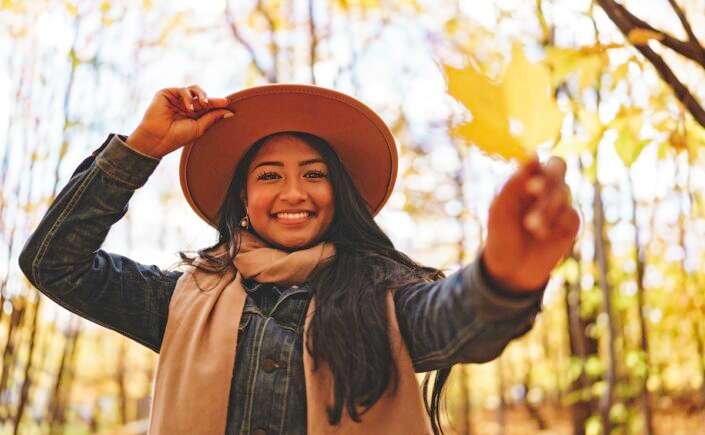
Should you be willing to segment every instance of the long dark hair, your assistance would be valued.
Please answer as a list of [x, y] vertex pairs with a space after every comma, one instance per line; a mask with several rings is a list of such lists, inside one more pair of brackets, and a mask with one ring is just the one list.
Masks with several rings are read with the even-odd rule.
[[[337, 252], [333, 259], [312, 273], [308, 280], [317, 302], [307, 337], [307, 348], [314, 360], [314, 371], [322, 359], [328, 364], [334, 379], [334, 405], [327, 408], [330, 424], [337, 424], [341, 419], [344, 406], [354, 421], [360, 421], [360, 416], [370, 408], [386, 390], [391, 380], [393, 390], [397, 386], [398, 372], [390, 351], [386, 302], [386, 292], [420, 281], [434, 281], [445, 277], [444, 273], [437, 269], [420, 265], [396, 249], [391, 241], [377, 224], [337, 155], [326, 141], [319, 137], [308, 133], [290, 131], [276, 133], [259, 139], [246, 153], [238, 164], [224, 201], [219, 210], [218, 223], [219, 238], [217, 244], [197, 251], [197, 257], [192, 258], [179, 251], [182, 264], [190, 264], [203, 271], [220, 273], [229, 268], [234, 269], [232, 252], [236, 255], [239, 249], [239, 221], [246, 213], [241, 199], [246, 186], [246, 174], [252, 160], [262, 145], [274, 135], [285, 133], [298, 137], [318, 151], [326, 162], [335, 200], [334, 218], [322, 238], [334, 244]], [[436, 370], [430, 405], [428, 401], [429, 372], [423, 382], [424, 404], [435, 434], [443, 434], [440, 422], [440, 397], [451, 368]], [[221, 245], [228, 246], [226, 257], [211, 254]], [[198, 257], [207, 264], [194, 264]]]

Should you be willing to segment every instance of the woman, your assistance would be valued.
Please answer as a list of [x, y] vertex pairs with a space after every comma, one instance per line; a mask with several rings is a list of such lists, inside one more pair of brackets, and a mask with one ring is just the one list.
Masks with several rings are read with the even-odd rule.
[[[150, 433], [350, 433], [439, 433], [439, 396], [450, 369], [455, 363], [488, 361], [498, 356], [510, 340], [530, 330], [551, 271], [571, 247], [580, 224], [564, 180], [565, 164], [557, 157], [542, 166], [535, 156], [516, 171], [493, 200], [489, 215], [487, 242], [475, 261], [447, 277], [435, 269], [421, 266], [397, 250], [372, 219], [389, 197], [396, 175], [396, 151], [391, 134], [379, 117], [361, 102], [334, 90], [308, 85], [270, 85], [247, 89], [223, 98], [209, 98], [198, 85], [186, 87], [159, 90], [137, 128], [127, 137], [113, 134], [80, 164], [23, 248], [18, 262], [30, 282], [50, 298], [75, 313], [129, 337], [160, 353], [150, 417]], [[184, 146], [180, 166], [181, 186], [192, 209], [218, 231], [218, 241], [193, 258], [181, 253], [186, 271], [163, 270], [99, 249], [110, 227], [126, 213], [130, 196], [144, 184], [163, 156]], [[430, 406], [420, 395], [413, 372], [437, 370]]]

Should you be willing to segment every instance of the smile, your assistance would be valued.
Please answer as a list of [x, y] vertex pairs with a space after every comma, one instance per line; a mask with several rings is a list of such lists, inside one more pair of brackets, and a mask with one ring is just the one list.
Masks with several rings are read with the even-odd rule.
[[294, 212], [296, 213], [288, 212], [281, 212], [283, 213], [278, 213], [273, 216], [277, 222], [288, 225], [292, 225], [299, 224], [306, 222], [315, 217], [315, 214], [310, 212]]

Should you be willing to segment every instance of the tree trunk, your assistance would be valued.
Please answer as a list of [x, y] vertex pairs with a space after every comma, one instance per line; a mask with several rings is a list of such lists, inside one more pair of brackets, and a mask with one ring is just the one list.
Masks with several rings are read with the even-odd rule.
[[608, 278], [608, 257], [609, 248], [605, 228], [603, 204], [601, 194], [601, 183], [596, 179], [594, 183], [594, 232], [595, 258], [597, 265], [599, 284], [603, 293], [604, 311], [607, 317], [608, 324], [607, 333], [607, 364], [605, 376], [606, 389], [600, 400], [599, 405], [603, 434], [611, 434], [612, 424], [610, 418], [610, 412], [614, 402], [614, 393], [616, 382], [616, 353], [615, 342], [617, 338], [616, 333], [617, 328], [612, 307], [612, 290]]
[[505, 385], [503, 365], [503, 357], [501, 356], [496, 359], [496, 370], [498, 395], [499, 401], [496, 415], [497, 421], [497, 435], [505, 435], [506, 431], [506, 404], [504, 396]]
[[116, 379], [118, 387], [118, 404], [120, 412], [120, 421], [122, 425], [126, 424], [129, 420], [128, 411], [128, 398], [126, 385], [127, 381], [127, 375], [125, 367], [125, 362], [127, 350], [126, 340], [121, 338], [119, 348], [120, 346], [116, 372]]
[[[8, 392], [10, 385], [10, 372], [14, 366], [15, 348], [21, 329], [20, 326], [23, 320], [26, 309], [26, 299], [22, 294], [10, 300], [12, 303], [12, 309], [9, 321], [7, 337], [3, 353], [2, 364], [2, 370], [0, 374], [0, 391], [3, 397], [9, 397]], [[0, 403], [0, 422], [3, 423], [9, 419], [11, 414], [10, 408], [11, 404], [7, 402], [3, 399]]]
[[[565, 282], [566, 315], [568, 322], [570, 351], [571, 357], [576, 358], [584, 364], [588, 357], [597, 354], [598, 350], [597, 340], [587, 335], [586, 330], [589, 324], [593, 323], [597, 320], [594, 315], [587, 319], [581, 318], [581, 290], [580, 281], [581, 271], [579, 254], [575, 253], [571, 256], [578, 263], [578, 280], [573, 283]], [[597, 404], [592, 394], [592, 381], [588, 376], [583, 367], [579, 375], [572, 383], [570, 387], [571, 395], [578, 398], [571, 405], [571, 415], [574, 435], [585, 435], [585, 424], [589, 417], [597, 411]]]
[[58, 434], [62, 432], [66, 422], [66, 410], [69, 405], [71, 396], [71, 391], [75, 374], [75, 360], [77, 343], [80, 335], [80, 317], [71, 317], [70, 328], [62, 356], [57, 376], [57, 382], [54, 389], [54, 394], [49, 408], [50, 430], [50, 434]]
[[538, 430], [542, 431], [548, 428], [546, 421], [541, 414], [538, 408], [536, 407], [530, 402], [528, 397], [532, 382], [532, 372], [533, 362], [528, 347], [528, 342], [524, 353], [527, 357], [526, 360], [527, 364], [525, 369], [525, 373], [523, 381], [523, 404], [526, 409], [529, 416], [535, 423]]
[[33, 379], [32, 375], [33, 363], [33, 358], [38, 329], [37, 326], [38, 320], [41, 310], [42, 302], [42, 298], [38, 297], [36, 302], [30, 330], [29, 348], [28, 352], [27, 361], [25, 368], [24, 377], [20, 391], [20, 397], [17, 410], [14, 419], [13, 435], [19, 435], [19, 428], [29, 397], [29, 391], [32, 385]]
[[636, 266], [637, 302], [637, 311], [640, 328], [640, 345], [645, 361], [646, 370], [641, 381], [641, 389], [640, 396], [645, 425], [644, 424], [645, 435], [652, 435], [654, 432], [652, 411], [647, 384], [649, 377], [651, 365], [648, 338], [648, 332], [647, 325], [644, 314], [645, 303], [644, 292], [645, 251], [641, 246], [641, 240], [639, 226], [637, 220], [637, 203], [633, 189], [633, 182], [630, 171], [628, 178], [630, 185], [630, 194], [632, 205], [632, 213], [631, 218], [634, 229], [634, 258]]

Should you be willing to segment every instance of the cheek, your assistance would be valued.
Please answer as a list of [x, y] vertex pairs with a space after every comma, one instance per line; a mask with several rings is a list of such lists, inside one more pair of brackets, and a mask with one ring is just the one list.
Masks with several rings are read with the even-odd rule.
[[267, 191], [267, 189], [253, 189], [248, 191], [248, 212], [253, 215], [268, 215], [271, 208], [271, 205], [275, 195]]
[[321, 210], [325, 210], [327, 213], [332, 215], [334, 207], [334, 200], [332, 186], [328, 185], [324, 186], [317, 190], [314, 196], [317, 203]]

